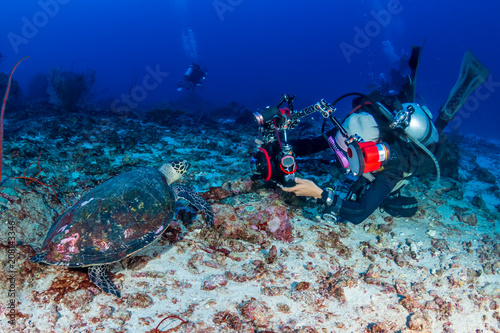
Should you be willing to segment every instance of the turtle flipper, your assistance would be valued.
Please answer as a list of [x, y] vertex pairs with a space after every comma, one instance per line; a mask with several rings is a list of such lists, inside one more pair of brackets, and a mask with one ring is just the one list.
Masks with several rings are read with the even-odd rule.
[[191, 188], [186, 186], [178, 185], [172, 185], [171, 187], [175, 195], [176, 199], [183, 199], [187, 201], [199, 210], [205, 211], [206, 221], [209, 227], [213, 227], [213, 214], [211, 206], [195, 191]]
[[39, 263], [43, 261], [44, 261], [45, 257], [47, 253], [48, 252], [42, 252], [44, 253], [37, 254], [29, 259], [31, 262], [35, 263]]
[[94, 284], [105, 292], [116, 296], [121, 298], [121, 293], [111, 280], [108, 275], [109, 271], [109, 265], [98, 265], [94, 266], [90, 266], [88, 269], [88, 274], [91, 280]]

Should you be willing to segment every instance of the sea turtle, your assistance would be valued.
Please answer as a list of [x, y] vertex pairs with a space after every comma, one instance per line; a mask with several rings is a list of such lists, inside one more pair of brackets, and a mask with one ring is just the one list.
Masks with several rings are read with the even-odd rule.
[[205, 218], [209, 226], [213, 227], [213, 217], [211, 206], [197, 193], [189, 187], [178, 185], [169, 185], [184, 175], [191, 165], [186, 161], [177, 161], [164, 165], [159, 169], [148, 167], [139, 168], [119, 175], [101, 184], [83, 197], [72, 207], [59, 217], [49, 230], [39, 253], [29, 260], [36, 263], [40, 262], [52, 265], [64, 265], [70, 267], [88, 267], [88, 274], [92, 282], [105, 292], [121, 297], [121, 293], [108, 276], [110, 264], [129, 256], [154, 242], [166, 230], [173, 218], [176, 199], [184, 199], [205, 213]]

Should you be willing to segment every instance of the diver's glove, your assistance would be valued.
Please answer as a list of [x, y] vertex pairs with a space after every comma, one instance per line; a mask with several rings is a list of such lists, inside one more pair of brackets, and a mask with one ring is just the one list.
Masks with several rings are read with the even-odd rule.
[[335, 223], [342, 204], [342, 201], [332, 188], [325, 188], [322, 193], [321, 198], [316, 201], [325, 207], [322, 214], [322, 218], [328, 222]]
[[323, 190], [323, 191], [320, 199], [317, 199], [317, 203], [321, 205], [328, 206], [330, 206], [333, 202], [334, 196], [335, 191], [332, 188], [328, 187], [324, 189]]

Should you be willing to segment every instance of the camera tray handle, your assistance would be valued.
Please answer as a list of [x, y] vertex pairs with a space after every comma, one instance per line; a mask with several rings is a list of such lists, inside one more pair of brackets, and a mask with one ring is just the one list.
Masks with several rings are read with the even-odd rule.
[[282, 96], [279, 102], [277, 103], [276, 108], [278, 109], [280, 108], [282, 104], [286, 102], [290, 111], [294, 111], [293, 105], [293, 101], [294, 101], [296, 96], [291, 96], [287, 94], [282, 94]]

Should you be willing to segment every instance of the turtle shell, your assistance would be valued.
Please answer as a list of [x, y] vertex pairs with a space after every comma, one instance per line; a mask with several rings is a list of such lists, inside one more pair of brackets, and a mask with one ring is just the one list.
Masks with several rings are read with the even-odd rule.
[[166, 230], [173, 217], [175, 209], [175, 197], [164, 176], [161, 172], [153, 168], [145, 167], [124, 173], [101, 184], [87, 194], [61, 216], [57, 220], [49, 230], [40, 252], [46, 254], [43, 262], [50, 264], [65, 265], [71, 267], [78, 267], [110, 263], [120, 260], [152, 243]]

